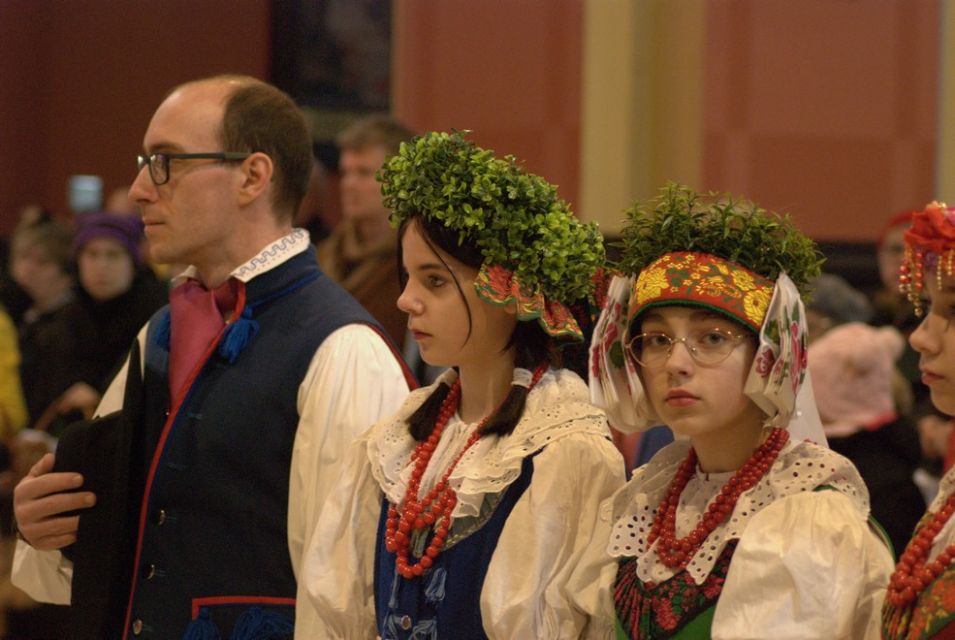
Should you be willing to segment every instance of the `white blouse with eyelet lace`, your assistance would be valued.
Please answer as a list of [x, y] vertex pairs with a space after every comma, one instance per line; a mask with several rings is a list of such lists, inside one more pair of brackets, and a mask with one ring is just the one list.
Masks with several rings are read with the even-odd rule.
[[[869, 506], [868, 493], [854, 466], [845, 457], [809, 442], [789, 443], [784, 448], [766, 476], [740, 497], [730, 518], [714, 528], [685, 568], [696, 584], [702, 584], [730, 539], [739, 539], [716, 609], [711, 632], [713, 638], [833, 639], [879, 639], [880, 610], [893, 561], [889, 550], [868, 523]], [[677, 571], [664, 565], [647, 541], [654, 516], [691, 444], [679, 440], [660, 451], [650, 462], [637, 470], [629, 483], [603, 506], [613, 523], [608, 552], [615, 557], [637, 557], [637, 576], [644, 582], [661, 582], [670, 579]], [[707, 474], [697, 471], [681, 495], [676, 524], [678, 536], [685, 536], [696, 526], [709, 504], [733, 473]]]

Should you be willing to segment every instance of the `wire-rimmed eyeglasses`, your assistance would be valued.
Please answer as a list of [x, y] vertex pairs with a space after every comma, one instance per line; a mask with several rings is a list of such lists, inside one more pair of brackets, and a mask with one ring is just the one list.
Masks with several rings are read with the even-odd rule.
[[670, 357], [675, 343], [682, 342], [693, 359], [698, 363], [704, 365], [715, 365], [725, 360], [747, 335], [712, 327], [681, 338], [674, 338], [662, 332], [651, 332], [639, 334], [631, 339], [627, 345], [627, 351], [638, 364], [650, 368], [662, 366]]
[[169, 181], [170, 175], [169, 166], [171, 160], [211, 159], [223, 162], [233, 162], [245, 160], [252, 154], [244, 152], [214, 152], [192, 153], [170, 153], [159, 152], [148, 155], [137, 155], [137, 162], [138, 171], [142, 170], [144, 166], [148, 166], [150, 178], [157, 187]]

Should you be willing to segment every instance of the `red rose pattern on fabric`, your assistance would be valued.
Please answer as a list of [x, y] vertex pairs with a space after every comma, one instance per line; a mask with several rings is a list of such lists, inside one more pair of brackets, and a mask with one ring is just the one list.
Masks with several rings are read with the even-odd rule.
[[614, 588], [615, 609], [622, 628], [635, 640], [671, 638], [705, 610], [715, 605], [721, 593], [738, 540], [729, 541], [702, 585], [696, 585], [685, 569], [661, 584], [643, 583], [636, 574], [636, 558], [626, 558], [620, 562]]
[[569, 308], [559, 301], [548, 301], [539, 291], [532, 293], [523, 288], [510, 270], [500, 265], [491, 265], [483, 264], [474, 285], [479, 296], [490, 303], [504, 305], [515, 301], [517, 318], [522, 321], [538, 319], [543, 329], [550, 335], [556, 337], [567, 337], [583, 341], [583, 333]]

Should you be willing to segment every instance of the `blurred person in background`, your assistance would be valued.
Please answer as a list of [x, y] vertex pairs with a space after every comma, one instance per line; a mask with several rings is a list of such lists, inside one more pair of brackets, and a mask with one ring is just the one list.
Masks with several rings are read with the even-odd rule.
[[294, 223], [296, 227], [303, 228], [308, 231], [311, 239], [316, 245], [329, 236], [337, 221], [333, 220], [328, 206], [329, 186], [328, 174], [322, 163], [313, 157], [311, 172], [308, 180], [306, 192], [296, 212]]
[[[19, 326], [25, 312], [32, 304], [31, 298], [13, 278], [11, 271], [12, 236], [0, 238], [0, 306], [3, 306], [15, 325]], [[53, 214], [38, 204], [28, 204], [21, 208], [18, 217], [18, 226], [24, 226], [54, 219]]]
[[[104, 211], [110, 213], [131, 216], [141, 219], [141, 211], [139, 205], [134, 201], [130, 199], [128, 194], [130, 184], [113, 190], [107, 199]], [[169, 271], [173, 270], [174, 266], [152, 264], [150, 260], [145, 235], [140, 232], [139, 251], [143, 263], [149, 266], [158, 279], [167, 282], [171, 279]], [[183, 265], [174, 272], [180, 273], [188, 265]]]
[[[19, 369], [20, 356], [16, 329], [12, 319], [0, 305], [0, 442], [6, 442], [17, 432], [25, 426], [27, 421], [27, 413], [21, 385]], [[0, 478], [0, 490], [4, 489], [3, 484]]]
[[25, 312], [18, 328], [21, 357], [20, 371], [30, 424], [36, 423], [51, 404], [71, 384], [72, 344], [72, 329], [66, 320], [65, 310], [74, 297], [73, 264], [71, 258], [72, 228], [54, 219], [41, 218], [21, 221], [13, 235], [11, 247], [11, 277], [30, 296], [30, 306]]
[[874, 294], [874, 302], [876, 313], [872, 323], [879, 325], [891, 325], [901, 330], [906, 335], [914, 329], [918, 323], [911, 306], [899, 290], [899, 271], [904, 255], [904, 247], [903, 236], [910, 224], [915, 211], [905, 210], [895, 214], [886, 222], [876, 243], [876, 248], [879, 274], [882, 287]]
[[[29, 305], [19, 322], [20, 378], [27, 408], [27, 426], [42, 426], [44, 412], [70, 384], [72, 373], [72, 330], [67, 319], [66, 309], [74, 298], [74, 279], [70, 248], [73, 236], [73, 229], [40, 208], [27, 208], [11, 238], [10, 265], [11, 279], [29, 296]], [[0, 599], [5, 611], [8, 638], [43, 639], [59, 637], [64, 628], [67, 612], [65, 607], [37, 605], [18, 592], [14, 596]], [[0, 465], [5, 471], [4, 479], [14, 483], [41, 457], [53, 449], [54, 441], [48, 435], [26, 428], [8, 442], [10, 456]], [[2, 504], [5, 532], [13, 530], [9, 495], [5, 495]], [[12, 551], [5, 543], [3, 561], [7, 562]]]
[[116, 188], [110, 194], [106, 201], [104, 211], [116, 214], [121, 214], [139, 217], [140, 213], [138, 205], [128, 197], [129, 185], [125, 186]]
[[20, 357], [15, 326], [4, 310], [0, 306], [0, 535], [9, 533], [12, 529], [11, 524], [12, 491], [18, 479], [11, 468], [10, 447], [13, 437], [25, 427], [27, 422], [27, 412], [21, 384], [19, 371]]
[[830, 448], [852, 461], [869, 489], [872, 514], [887, 532], [896, 552], [905, 546], [925, 508], [925, 502], [912, 477], [921, 459], [919, 436], [911, 419], [899, 412], [894, 399], [892, 382], [896, 359], [902, 350], [904, 340], [899, 331], [891, 327], [874, 328], [861, 322], [851, 322], [833, 328], [809, 344], [808, 361], [818, 409]]
[[318, 245], [318, 261], [323, 271], [355, 297], [382, 325], [399, 347], [404, 346], [407, 330], [407, 317], [394, 303], [400, 293], [396, 255], [397, 235], [388, 222], [389, 211], [383, 204], [380, 186], [375, 176], [387, 157], [396, 153], [401, 143], [411, 139], [413, 131], [387, 115], [374, 115], [358, 120], [342, 132], [337, 139], [340, 150], [340, 187], [342, 219], [329, 237]]
[[[875, 314], [870, 323], [876, 326], [888, 325], [897, 328], [905, 337], [909, 336], [919, 323], [912, 306], [899, 291], [898, 277], [904, 254], [903, 235], [910, 225], [915, 211], [907, 210], [893, 215], [886, 224], [877, 242], [877, 260], [882, 288], [873, 295]], [[918, 353], [906, 342], [897, 364], [901, 376], [908, 384], [913, 405], [929, 405], [927, 388], [921, 383], [918, 365]]]
[[72, 247], [77, 267], [78, 284], [76, 299], [65, 310], [75, 343], [73, 349], [75, 364], [73, 370], [75, 381], [58, 400], [56, 412], [61, 417], [77, 412], [90, 418], [109, 382], [119, 369], [133, 339], [152, 314], [166, 303], [167, 289], [144, 264], [142, 250], [143, 224], [138, 216], [104, 212], [82, 215]]
[[852, 287], [842, 276], [829, 273], [821, 273], [811, 284], [811, 297], [806, 303], [806, 316], [808, 327], [808, 337], [811, 342], [833, 327], [849, 322], [869, 322], [875, 313], [873, 307], [866, 295]]
[[[823, 273], [812, 282], [812, 295], [806, 303], [806, 313], [808, 328], [808, 335], [810, 344], [832, 328], [849, 323], [871, 323], [876, 313], [874, 306], [866, 295], [853, 287], [841, 276], [829, 273]], [[892, 391], [896, 409], [902, 415], [911, 416], [914, 410], [914, 396], [909, 382], [897, 367], [893, 367], [891, 377]]]

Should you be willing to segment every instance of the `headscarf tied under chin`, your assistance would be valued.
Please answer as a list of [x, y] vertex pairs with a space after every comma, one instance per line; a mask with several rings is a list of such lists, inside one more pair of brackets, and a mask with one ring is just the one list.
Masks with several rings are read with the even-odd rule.
[[[807, 367], [807, 330], [804, 307], [796, 286], [785, 273], [781, 273], [774, 285], [772, 296], [759, 331], [759, 341], [753, 363], [744, 385], [744, 392], [768, 416], [767, 425], [787, 428], [795, 441], [806, 439], [822, 444], [826, 442], [813, 395]], [[626, 355], [625, 346], [630, 339], [629, 330], [635, 278], [628, 276], [615, 276], [610, 284], [606, 301], [596, 326], [590, 350], [590, 385], [592, 401], [606, 410], [610, 423], [619, 430], [626, 432], [639, 431], [660, 423], [647, 398], [633, 362]], [[681, 303], [693, 305], [695, 300], [688, 298]]]

